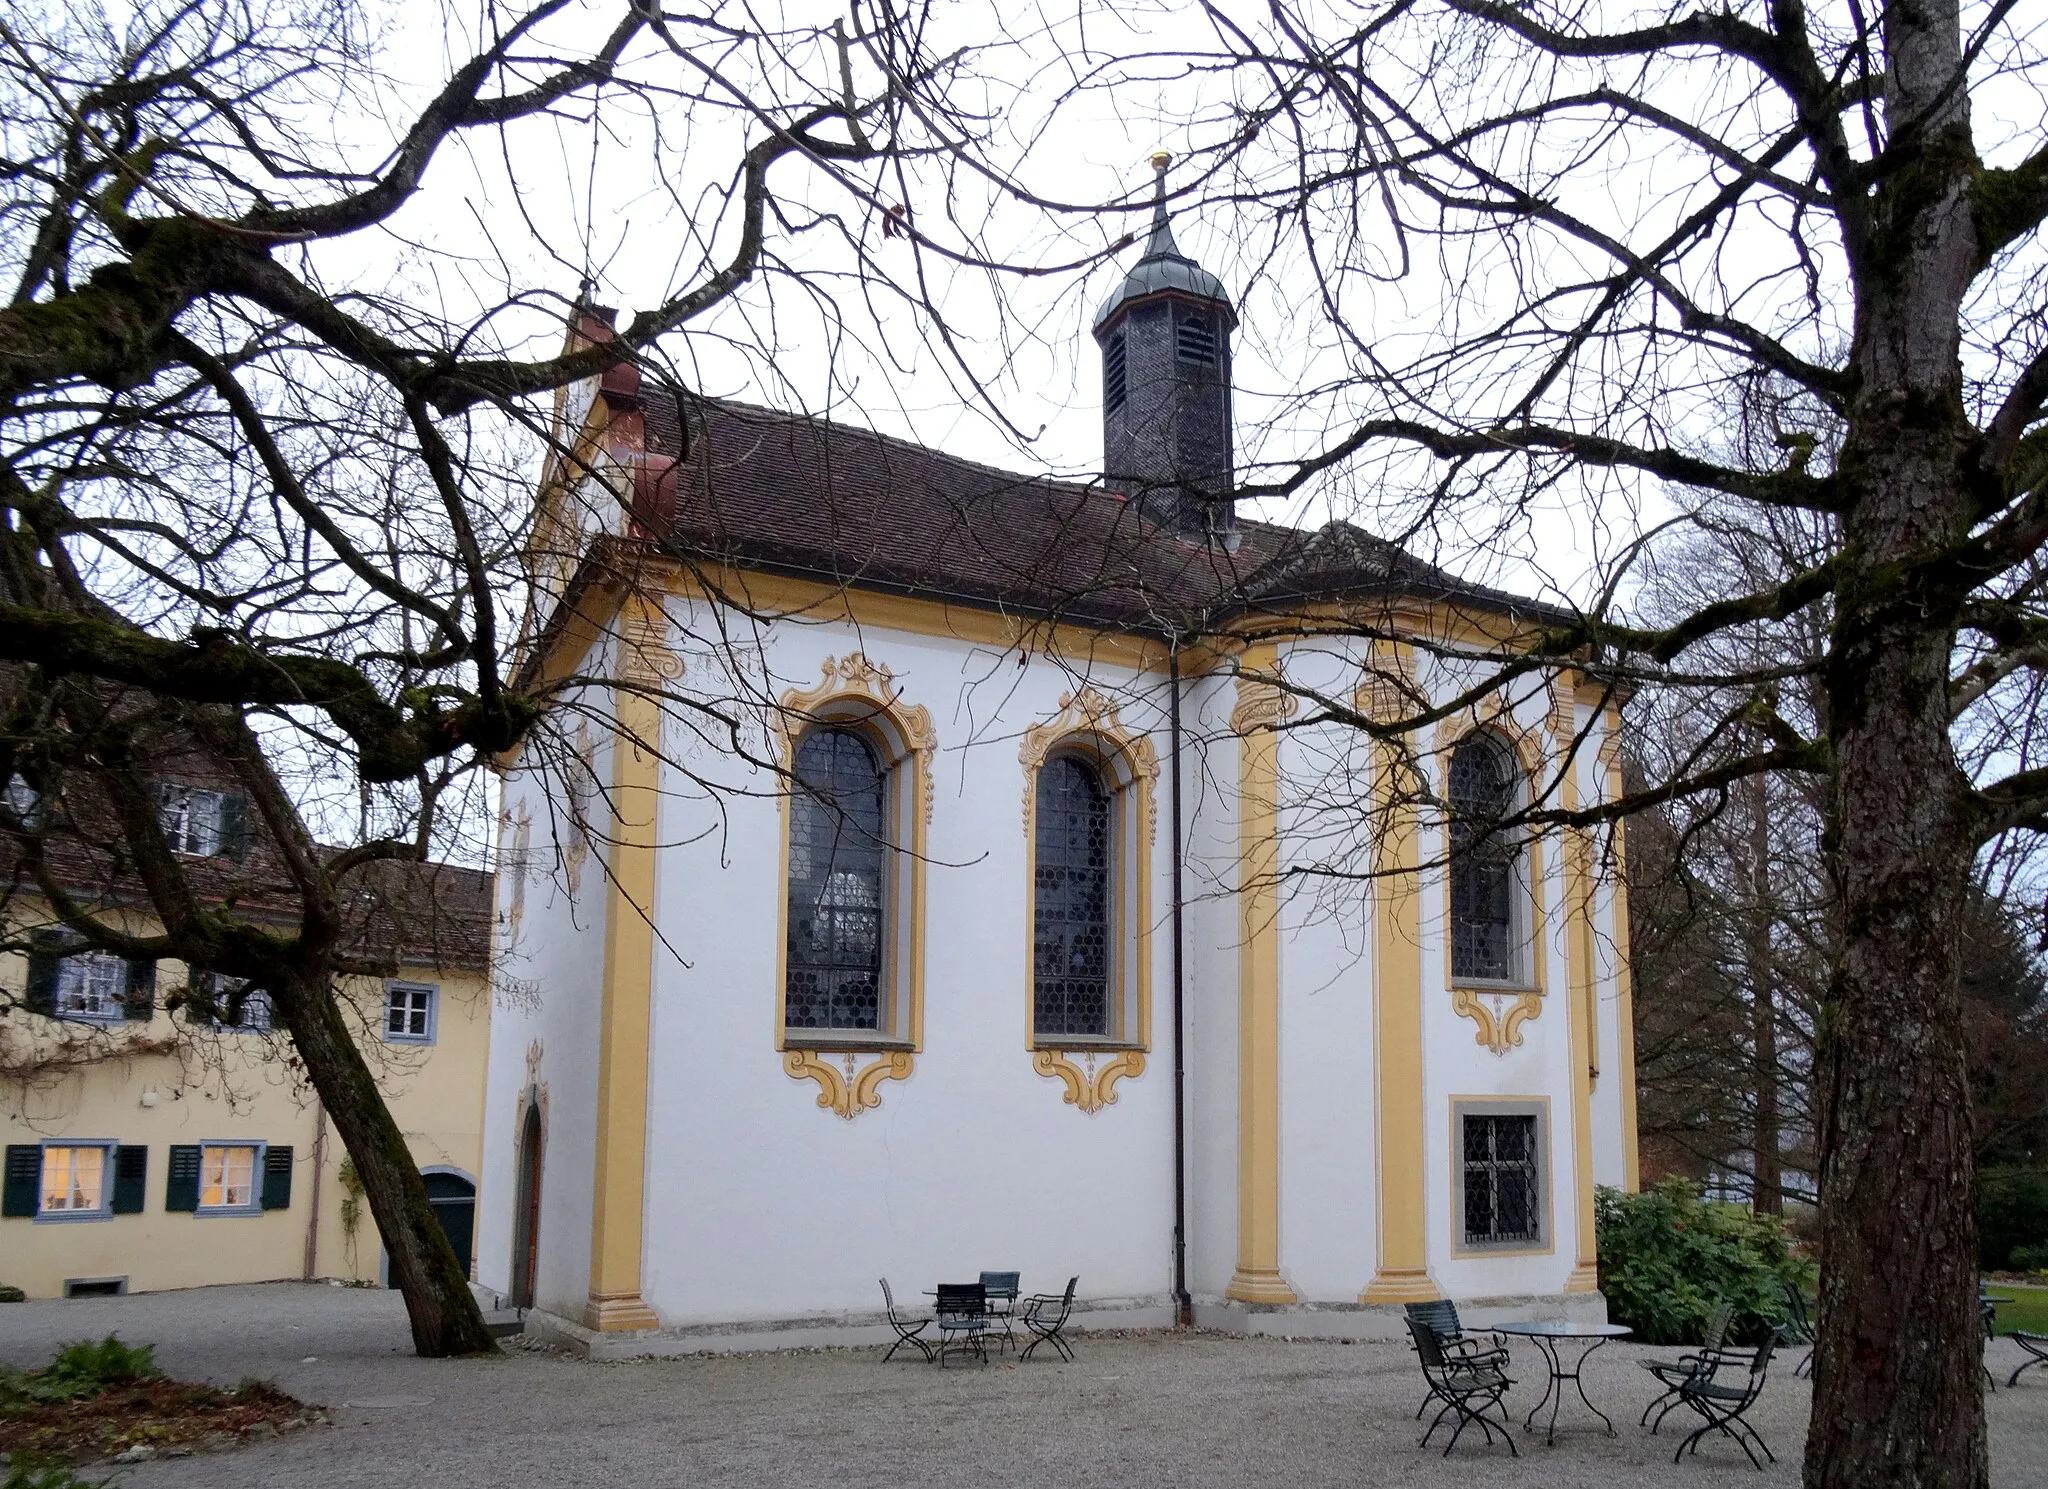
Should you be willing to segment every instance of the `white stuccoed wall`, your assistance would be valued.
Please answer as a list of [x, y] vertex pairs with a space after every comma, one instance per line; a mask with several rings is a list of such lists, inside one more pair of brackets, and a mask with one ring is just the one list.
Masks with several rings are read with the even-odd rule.
[[[1069, 666], [941, 638], [833, 623], [773, 627], [752, 665], [774, 695], [815, 685], [824, 659], [859, 652], [893, 672], [904, 703], [929, 708], [938, 737], [928, 846], [923, 1047], [910, 1080], [883, 1082], [881, 1106], [848, 1121], [817, 1105], [818, 1086], [786, 1076], [775, 1048], [782, 822], [774, 781], [712, 742], [669, 736], [657, 862], [642, 1296], [685, 1341], [736, 1328], [772, 1343], [776, 1325], [872, 1321], [884, 1275], [913, 1306], [937, 1280], [971, 1280], [981, 1269], [1021, 1269], [1027, 1290], [1056, 1290], [1077, 1274], [1083, 1299], [1139, 1309], [1132, 1321], [1166, 1322], [1173, 1243], [1171, 770], [1162, 678], [1099, 665], [1091, 675], [1133, 729], [1150, 729], [1161, 764], [1152, 852], [1152, 1018], [1147, 1070], [1093, 1116], [1065, 1104], [1061, 1084], [1033, 1072], [1027, 1039], [1023, 729], [1053, 717], [1081, 680]], [[1504, 1057], [1481, 1047], [1447, 990], [1442, 882], [1427, 879], [1421, 891], [1427, 1232], [1431, 1272], [1448, 1295], [1471, 1300], [1558, 1294], [1574, 1263], [1576, 1214], [1561, 852], [1554, 836], [1544, 850], [1546, 1007]], [[1377, 1266], [1372, 906], [1367, 885], [1294, 889], [1281, 909], [1280, 1271], [1310, 1308], [1259, 1324], [1287, 1333], [1319, 1311], [1352, 1309]], [[507, 807], [529, 801], [537, 871], [500, 975], [538, 984], [538, 1008], [501, 1001], [493, 1019], [478, 1280], [501, 1290], [509, 1280], [515, 1122], [530, 1041], [541, 1039], [550, 1094], [539, 1293], [545, 1312], [579, 1319], [588, 1283], [604, 878], [593, 861], [574, 904], [550, 874], [541, 783], [527, 770], [507, 781]], [[1239, 912], [1234, 678], [1185, 681], [1189, 1289], [1212, 1316], [1237, 1262]], [[1549, 1097], [1551, 1250], [1521, 1257], [1453, 1257], [1453, 1096]], [[1327, 799], [1330, 773], [1361, 770], [1361, 742], [1339, 730], [1282, 736], [1283, 864], [1328, 853], [1327, 827], [1300, 818], [1301, 803]], [[1602, 1080], [1594, 1093], [1595, 1168], [1602, 1182], [1620, 1182], [1622, 1163], [1610, 895], [1599, 896]], [[728, 657], [683, 639], [704, 617], [671, 601], [686, 687], [721, 697]], [[1352, 658], [1303, 652], [1289, 660], [1304, 681], [1337, 686]], [[1439, 826], [1425, 817], [1418, 846], [1425, 862], [1441, 852]], [[1440, 695], [1459, 679], [1423, 660], [1423, 675]], [[1525, 727], [1543, 729], [1543, 699], [1517, 709]], [[1582, 795], [1606, 785], [1588, 750]], [[733, 789], [707, 793], [683, 769]], [[1354, 1311], [1342, 1332], [1376, 1331]]]

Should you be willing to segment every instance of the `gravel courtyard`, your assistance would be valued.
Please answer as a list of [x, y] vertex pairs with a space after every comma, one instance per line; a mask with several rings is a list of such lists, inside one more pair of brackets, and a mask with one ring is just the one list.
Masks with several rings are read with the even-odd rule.
[[[117, 1331], [128, 1341], [153, 1343], [170, 1373], [227, 1384], [255, 1374], [333, 1410], [337, 1426], [216, 1455], [144, 1463], [120, 1470], [122, 1486], [490, 1486], [914, 1485], [1203, 1486], [1444, 1485], [1617, 1486], [1684, 1483], [1795, 1483], [1808, 1387], [1775, 1370], [1758, 1424], [1781, 1463], [1759, 1475], [1725, 1439], [1674, 1471], [1672, 1424], [1655, 1440], [1634, 1425], [1654, 1383], [1633, 1361], [1660, 1352], [1611, 1345], [1593, 1358], [1586, 1387], [1622, 1428], [1610, 1441], [1584, 1413], [1568, 1407], [1555, 1449], [1524, 1432], [1520, 1461], [1466, 1438], [1450, 1462], [1415, 1447], [1420, 1380], [1406, 1346], [1155, 1336], [1078, 1338], [1078, 1360], [946, 1369], [878, 1360], [880, 1351], [828, 1351], [598, 1364], [522, 1350], [501, 1360], [429, 1362], [412, 1358], [397, 1295], [296, 1283], [0, 1306], [0, 1362], [36, 1365], [63, 1341]], [[2048, 1381], [2040, 1371], [1990, 1402], [1993, 1483], [2018, 1489], [2048, 1482]], [[1533, 1355], [1518, 1345], [1515, 1394], [1524, 1412], [1542, 1390]]]

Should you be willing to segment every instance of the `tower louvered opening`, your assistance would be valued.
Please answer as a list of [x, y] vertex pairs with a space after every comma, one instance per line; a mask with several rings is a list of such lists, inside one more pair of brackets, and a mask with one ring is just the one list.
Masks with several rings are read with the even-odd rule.
[[1208, 316], [1189, 314], [1180, 318], [1177, 325], [1177, 355], [1181, 362], [1198, 366], [1214, 366], [1217, 360], [1217, 335], [1213, 320]]

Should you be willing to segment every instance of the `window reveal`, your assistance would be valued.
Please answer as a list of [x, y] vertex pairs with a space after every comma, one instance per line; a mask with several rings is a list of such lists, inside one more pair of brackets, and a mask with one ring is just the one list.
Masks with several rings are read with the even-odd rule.
[[40, 1212], [47, 1214], [93, 1213], [105, 1209], [107, 1148], [103, 1145], [53, 1146], [42, 1149], [42, 1177]]
[[1538, 1121], [1535, 1115], [1484, 1115], [1467, 1113], [1462, 1119], [1464, 1206], [1464, 1240], [1467, 1245], [1533, 1243], [1541, 1240], [1541, 1204], [1537, 1151]]
[[1069, 756], [1055, 756], [1040, 769], [1037, 782], [1034, 881], [1034, 1022], [1038, 1037], [1073, 1035], [1104, 1037], [1112, 1036], [1110, 907], [1112, 806], [1098, 774], [1088, 763]]
[[883, 967], [884, 878], [888, 855], [885, 776], [868, 741], [852, 730], [822, 727], [805, 735], [795, 754], [796, 789], [790, 800], [787, 971], [785, 1025], [791, 1029], [880, 1031], [883, 1027], [880, 992]]
[[1449, 762], [1450, 854], [1448, 863], [1452, 977], [1509, 982], [1518, 974], [1514, 929], [1519, 848], [1495, 826], [1513, 812], [1515, 787], [1512, 765], [1505, 746], [1488, 734], [1473, 734], [1456, 745]]
[[201, 1209], [243, 1209], [255, 1206], [256, 1147], [252, 1145], [204, 1145], [201, 1154], [201, 1183], [199, 1205]]

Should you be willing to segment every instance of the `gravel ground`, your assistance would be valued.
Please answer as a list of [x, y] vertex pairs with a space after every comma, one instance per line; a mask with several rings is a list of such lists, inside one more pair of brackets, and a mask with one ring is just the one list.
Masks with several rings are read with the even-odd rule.
[[[1555, 1449], [1524, 1432], [1520, 1461], [1466, 1438], [1451, 1461], [1416, 1449], [1419, 1378], [1405, 1346], [1152, 1335], [1078, 1338], [1078, 1361], [940, 1369], [842, 1350], [592, 1364], [545, 1352], [516, 1351], [501, 1360], [426, 1362], [410, 1356], [401, 1301], [390, 1292], [276, 1284], [0, 1307], [0, 1362], [32, 1366], [65, 1340], [117, 1331], [129, 1342], [152, 1342], [170, 1373], [227, 1384], [255, 1374], [334, 1411], [336, 1427], [211, 1456], [140, 1464], [122, 1471], [123, 1489], [162, 1486], [480, 1486], [926, 1485], [1193, 1486], [1524, 1485], [1561, 1489], [1678, 1482], [1795, 1484], [1809, 1387], [1777, 1370], [1755, 1420], [1781, 1462], [1761, 1476], [1723, 1439], [1674, 1474], [1672, 1423], [1654, 1440], [1634, 1426], [1655, 1385], [1634, 1361], [1672, 1352], [1609, 1345], [1588, 1366], [1586, 1388], [1622, 1429], [1610, 1440], [1575, 1402], [1564, 1412]], [[1990, 1401], [1993, 1484], [2018, 1489], [2048, 1483], [2047, 1371]], [[1542, 1390], [1533, 1354], [1516, 1343], [1519, 1411], [1526, 1411]], [[1996, 1361], [2018, 1355], [2002, 1340], [1990, 1355]]]

